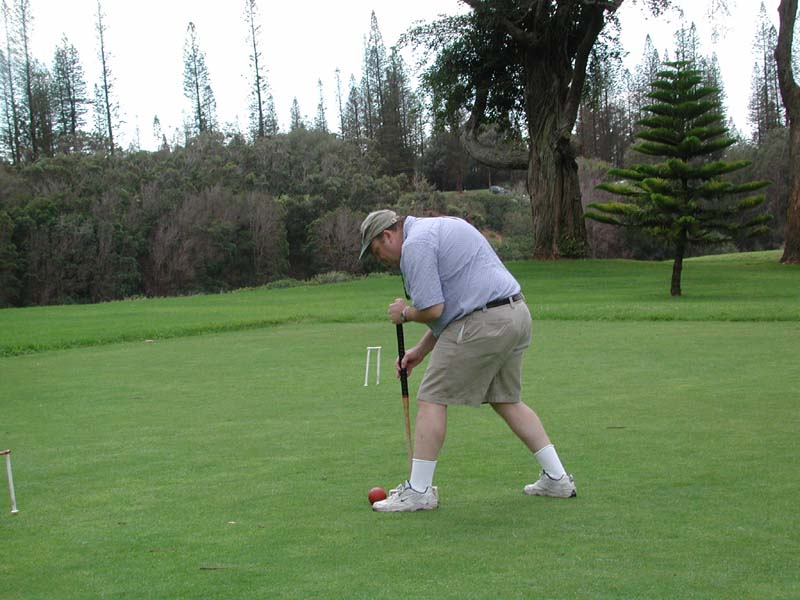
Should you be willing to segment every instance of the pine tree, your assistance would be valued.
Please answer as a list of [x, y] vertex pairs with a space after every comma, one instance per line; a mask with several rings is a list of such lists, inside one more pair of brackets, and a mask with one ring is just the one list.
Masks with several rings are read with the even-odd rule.
[[114, 131], [117, 125], [119, 108], [114, 96], [114, 85], [115, 81], [110, 66], [110, 55], [106, 46], [106, 36], [107, 28], [105, 22], [105, 15], [102, 9], [101, 0], [97, 0], [97, 18], [96, 29], [99, 45], [98, 51], [101, 67], [101, 76], [102, 82], [101, 86], [95, 86], [95, 99], [94, 106], [95, 114], [99, 113], [95, 120], [95, 124], [103, 123], [103, 128], [96, 128], [98, 134], [112, 156], [115, 152], [115, 146]]
[[47, 68], [38, 61], [34, 61], [32, 65], [31, 96], [31, 103], [30, 110], [37, 143], [37, 155], [51, 157], [55, 155], [55, 141], [53, 117], [53, 79]]
[[5, 41], [5, 54], [0, 53], [0, 81], [2, 85], [3, 114], [2, 141], [10, 157], [12, 164], [19, 166], [22, 160], [22, 152], [20, 111], [15, 80], [15, 65], [16, 47], [13, 41], [11, 28], [12, 14], [6, 0], [2, 0], [1, 7], [6, 36]]
[[290, 132], [300, 129], [305, 129], [305, 122], [301, 113], [298, 100], [295, 96], [292, 102], [290, 116]]
[[592, 49], [587, 67], [583, 95], [576, 126], [578, 135], [584, 155], [598, 158], [616, 164], [621, 162], [626, 142], [626, 125], [619, 91], [622, 75], [621, 58], [623, 53], [619, 38], [608, 36], [599, 39]]
[[35, 60], [32, 54], [31, 43], [32, 18], [29, 0], [15, 0], [13, 18], [19, 55], [16, 77], [20, 83], [21, 93], [20, 107], [21, 137], [21, 147], [22, 153], [29, 161], [36, 161], [39, 157], [41, 149], [37, 135], [40, 129], [40, 125], [37, 121], [39, 114], [36, 108], [36, 100], [34, 96], [35, 76]]
[[647, 102], [647, 96], [650, 89], [650, 82], [652, 82], [661, 68], [661, 59], [649, 35], [646, 36], [642, 60], [637, 67], [632, 82], [633, 93], [632, 104], [632, 111], [630, 115], [632, 141], [636, 131], [635, 125], [644, 115], [643, 108]]
[[777, 32], [774, 26], [770, 24], [763, 1], [759, 13], [756, 33], [753, 45], [753, 50], [756, 60], [753, 70], [751, 88], [751, 96], [749, 104], [749, 120], [752, 126], [756, 143], [760, 144], [770, 130], [785, 125], [785, 117], [779, 89], [777, 67], [774, 56], [774, 50], [777, 45]]
[[191, 133], [200, 134], [215, 130], [216, 126], [216, 104], [205, 59], [205, 52], [199, 47], [195, 23], [190, 22], [187, 28], [187, 37], [184, 49], [184, 94], [191, 103], [192, 107], [192, 116]]
[[267, 131], [276, 129], [272, 124], [268, 124], [267, 103], [270, 94], [268, 81], [264, 67], [259, 42], [261, 27], [257, 22], [258, 14], [256, 0], [245, 0], [245, 17], [248, 28], [248, 40], [251, 46], [251, 53], [249, 57], [252, 76], [251, 86], [250, 126], [251, 134], [255, 139], [275, 134]]
[[318, 95], [319, 97], [316, 116], [314, 122], [314, 129], [318, 131], [326, 133], [328, 132], [328, 128], [326, 116], [326, 110], [323, 86], [321, 79], [318, 79]]
[[371, 14], [369, 37], [365, 44], [364, 55], [364, 65], [362, 77], [362, 88], [364, 132], [368, 138], [373, 139], [382, 123], [383, 117], [382, 113], [385, 71], [387, 62], [385, 45], [378, 24], [374, 10]]
[[264, 129], [266, 137], [273, 137], [279, 133], [279, 125], [273, 96], [271, 93], [267, 95], [265, 106], [264, 119]]
[[361, 89], [357, 86], [355, 77], [351, 75], [349, 86], [349, 92], [347, 101], [344, 110], [342, 135], [343, 139], [360, 146], [363, 154], [366, 148], [363, 145], [364, 131], [363, 133], [364, 115], [363, 102], [361, 93]]
[[664, 162], [653, 165], [635, 165], [628, 169], [611, 169], [609, 175], [631, 183], [603, 183], [597, 188], [628, 198], [628, 202], [591, 203], [585, 216], [601, 222], [639, 229], [670, 244], [674, 253], [671, 287], [671, 296], [681, 296], [681, 279], [683, 260], [689, 244], [710, 245], [729, 241], [738, 233], [761, 234], [769, 231], [765, 224], [771, 219], [771, 215], [761, 214], [741, 223], [739, 217], [764, 202], [764, 195], [751, 195], [735, 203], [736, 196], [754, 192], [768, 185], [764, 180], [737, 185], [724, 181], [720, 176], [747, 167], [748, 161], [728, 162], [709, 160], [710, 155], [735, 143], [727, 134], [718, 104], [712, 100], [715, 90], [702, 85], [703, 75], [687, 61], [668, 62], [665, 70], [658, 73], [649, 96], [655, 103], [644, 108], [650, 115], [639, 122], [643, 128], [636, 136], [643, 141], [633, 148], [642, 154], [665, 158]]
[[408, 174], [413, 173], [413, 155], [409, 146], [409, 139], [407, 123], [407, 113], [408, 91], [406, 78], [399, 54], [393, 52], [389, 60], [389, 66], [384, 76], [384, 86], [381, 92], [382, 103], [379, 108], [382, 118], [375, 131], [376, 144], [374, 148], [382, 160], [384, 172], [389, 175]]
[[344, 137], [345, 124], [344, 123], [345, 116], [343, 102], [341, 82], [341, 72], [338, 67], [335, 72], [337, 100], [339, 119], [339, 136]]
[[701, 58], [700, 49], [700, 42], [695, 24], [693, 23], [687, 27], [685, 23], [682, 23], [680, 28], [676, 32], [674, 37], [675, 41], [675, 61], [685, 61], [699, 64]]
[[54, 60], [53, 75], [53, 95], [56, 124], [55, 134], [58, 140], [59, 148], [67, 152], [80, 149], [78, 141], [79, 132], [85, 122], [85, 116], [89, 102], [84, 74], [77, 50], [64, 35], [60, 46], [56, 48]]

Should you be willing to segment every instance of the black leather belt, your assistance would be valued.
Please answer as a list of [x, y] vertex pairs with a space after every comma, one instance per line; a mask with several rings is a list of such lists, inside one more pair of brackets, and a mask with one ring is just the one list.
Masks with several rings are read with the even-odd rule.
[[523, 294], [521, 293], [516, 294], [516, 295], [502, 299], [495, 300], [490, 302], [486, 304], [486, 309], [507, 305], [513, 302], [518, 302], [523, 300]]

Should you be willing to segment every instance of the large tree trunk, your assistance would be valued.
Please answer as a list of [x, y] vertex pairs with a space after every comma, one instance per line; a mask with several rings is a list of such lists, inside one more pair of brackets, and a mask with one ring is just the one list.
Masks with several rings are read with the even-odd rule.
[[570, 141], [559, 136], [557, 130], [551, 125], [544, 124], [536, 138], [532, 140], [527, 182], [533, 218], [534, 259], [552, 259], [586, 256], [586, 231], [582, 208], [577, 165]]
[[800, 88], [794, 78], [792, 70], [792, 42], [798, 7], [798, 0], [782, 0], [779, 6], [780, 30], [775, 56], [778, 67], [778, 75], [781, 93], [789, 121], [790, 135], [790, 146], [789, 150], [791, 174], [784, 252], [780, 262], [787, 263], [800, 263], [800, 166], [798, 162], [800, 158]]
[[800, 159], [800, 114], [790, 125], [790, 147], [789, 151], [791, 176], [790, 183], [784, 251], [780, 262], [796, 264], [800, 262], [800, 167], [798, 163]]
[[571, 132], [575, 119], [568, 102], [572, 69], [570, 64], [560, 59], [557, 53], [543, 53], [536, 49], [527, 53], [525, 69], [526, 80], [525, 97], [530, 147], [527, 181], [533, 218], [534, 259], [556, 259], [564, 257], [584, 257], [587, 250], [587, 236], [581, 201], [576, 154], [571, 138]]

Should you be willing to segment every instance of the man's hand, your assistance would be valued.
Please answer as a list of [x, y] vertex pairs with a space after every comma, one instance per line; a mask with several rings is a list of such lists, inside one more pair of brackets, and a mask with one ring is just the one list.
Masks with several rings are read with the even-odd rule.
[[407, 351], [404, 356], [401, 364], [399, 357], [396, 361], [396, 375], [399, 379], [401, 368], [406, 368], [407, 376], [411, 376], [414, 367], [416, 367], [424, 358], [427, 353], [423, 353], [419, 346], [415, 346]]
[[398, 298], [389, 306], [388, 311], [389, 317], [393, 324], [397, 325], [404, 322], [402, 315], [403, 310], [407, 307], [407, 303], [402, 298]]

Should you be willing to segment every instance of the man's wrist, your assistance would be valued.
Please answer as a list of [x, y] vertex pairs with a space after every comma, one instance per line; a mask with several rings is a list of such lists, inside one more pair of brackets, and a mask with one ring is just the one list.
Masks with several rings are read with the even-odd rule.
[[408, 321], [407, 311], [412, 307], [408, 306], [403, 307], [405, 308], [401, 311], [401, 321], [404, 323]]

